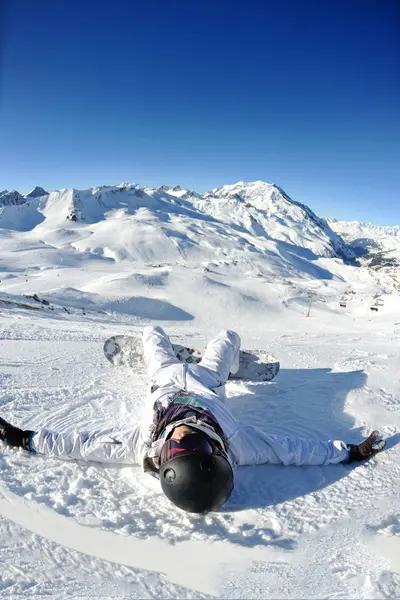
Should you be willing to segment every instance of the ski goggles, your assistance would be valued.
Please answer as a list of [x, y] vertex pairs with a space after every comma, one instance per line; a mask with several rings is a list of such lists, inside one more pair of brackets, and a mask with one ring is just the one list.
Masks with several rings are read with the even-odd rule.
[[204, 437], [206, 436], [197, 433], [189, 434], [183, 437], [179, 440], [169, 439], [163, 444], [160, 455], [160, 466], [175, 458], [187, 456], [194, 453], [200, 453], [209, 456], [216, 454], [216, 450], [211, 442]]

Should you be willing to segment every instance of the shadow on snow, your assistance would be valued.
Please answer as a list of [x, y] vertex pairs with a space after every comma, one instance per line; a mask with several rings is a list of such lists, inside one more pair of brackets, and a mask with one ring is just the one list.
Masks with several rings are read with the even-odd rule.
[[[317, 369], [282, 369], [276, 381], [266, 384], [249, 385], [248, 389], [251, 393], [231, 397], [228, 401], [236, 418], [258, 427], [271, 434], [285, 435], [326, 440], [336, 439], [351, 443], [358, 443], [363, 439], [365, 432], [360, 427], [353, 429], [354, 418], [345, 411], [345, 400], [350, 391], [362, 388], [366, 384], [367, 376], [363, 371], [333, 372], [328, 368]], [[267, 464], [254, 466], [239, 467], [235, 473], [235, 489], [228, 503], [221, 510], [227, 512], [265, 507], [295, 499], [326, 487], [346, 476], [356, 465], [337, 464], [324, 466], [288, 466]], [[387, 442], [388, 449], [400, 442], [400, 435], [393, 435]]]

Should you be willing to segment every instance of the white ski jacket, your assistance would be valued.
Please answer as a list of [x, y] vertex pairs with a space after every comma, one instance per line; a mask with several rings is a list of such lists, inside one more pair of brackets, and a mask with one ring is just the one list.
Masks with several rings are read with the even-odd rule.
[[[289, 465], [324, 465], [348, 461], [347, 445], [341, 441], [322, 441], [311, 439], [302, 439], [292, 436], [284, 437], [267, 434], [258, 428], [235, 419], [230, 410], [224, 391], [224, 385], [230, 372], [237, 372], [240, 340], [236, 332], [223, 330], [208, 344], [201, 363], [190, 365], [177, 361], [168, 337], [160, 327], [146, 327], [143, 334], [144, 355], [153, 391], [148, 394], [143, 417], [140, 423], [120, 429], [111, 428], [102, 431], [58, 433], [42, 429], [32, 435], [30, 443], [31, 450], [44, 455], [66, 459], [79, 459], [109, 463], [140, 464], [145, 470], [156, 471], [149, 458], [158, 456], [161, 442], [153, 442], [155, 404], [165, 407], [182, 391], [189, 394], [194, 401], [198, 400], [211, 413], [222, 429], [228, 442], [228, 457], [233, 467], [267, 463]], [[194, 423], [197, 417], [191, 417]]]

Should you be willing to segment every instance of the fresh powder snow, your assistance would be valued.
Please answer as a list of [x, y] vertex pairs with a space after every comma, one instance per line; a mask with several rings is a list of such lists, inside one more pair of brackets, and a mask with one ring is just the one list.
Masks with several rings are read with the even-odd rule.
[[1, 416], [18, 426], [34, 430], [40, 427], [66, 431], [137, 422], [148, 387], [144, 369], [113, 368], [103, 356], [103, 341], [113, 334], [140, 336], [145, 324], [161, 324], [173, 340], [201, 349], [220, 328], [236, 329], [244, 347], [269, 349], [281, 362], [281, 371], [272, 383], [229, 381], [226, 391], [235, 416], [269, 432], [358, 443], [376, 427], [387, 440], [387, 450], [365, 463], [322, 467], [289, 467], [265, 465], [237, 469], [234, 492], [224, 508], [204, 516], [184, 513], [166, 500], [157, 482], [138, 468], [48, 459], [0, 445], [0, 598], [37, 599], [70, 597], [85, 600], [100, 598], [400, 598], [400, 389], [399, 366], [400, 326], [400, 282], [398, 275], [399, 229], [321, 219], [306, 206], [291, 200], [279, 186], [259, 182], [230, 184], [203, 194], [173, 186], [154, 189], [134, 184], [47, 192], [38, 186], [24, 196], [16, 191], [0, 193], [0, 350]]

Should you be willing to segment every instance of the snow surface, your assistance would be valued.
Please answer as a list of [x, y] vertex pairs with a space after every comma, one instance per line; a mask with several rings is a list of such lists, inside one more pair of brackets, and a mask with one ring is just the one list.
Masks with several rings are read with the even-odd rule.
[[[64, 431], [137, 420], [148, 385], [144, 373], [110, 366], [102, 354], [103, 341], [112, 334], [140, 335], [144, 324], [160, 323], [174, 339], [200, 347], [222, 326], [237, 329], [246, 348], [268, 348], [281, 360], [281, 372], [273, 383], [228, 382], [227, 389], [234, 415], [269, 431], [324, 439], [336, 438], [355, 443], [376, 427], [388, 438], [388, 451], [359, 466], [300, 467], [258, 466], [237, 469], [234, 494], [221, 510], [204, 517], [186, 514], [167, 502], [156, 481], [136, 468], [51, 460], [1, 446], [0, 453], [0, 598], [11, 598], [221, 598], [400, 598], [400, 458], [399, 293], [392, 275], [355, 264], [345, 242], [307, 208], [292, 201], [279, 188], [261, 182], [241, 183], [202, 195], [177, 187], [154, 190], [136, 185], [106, 186], [83, 191], [63, 190], [0, 208], [0, 346], [1, 416], [24, 428], [51, 427]], [[379, 298], [379, 311], [370, 311]]]

